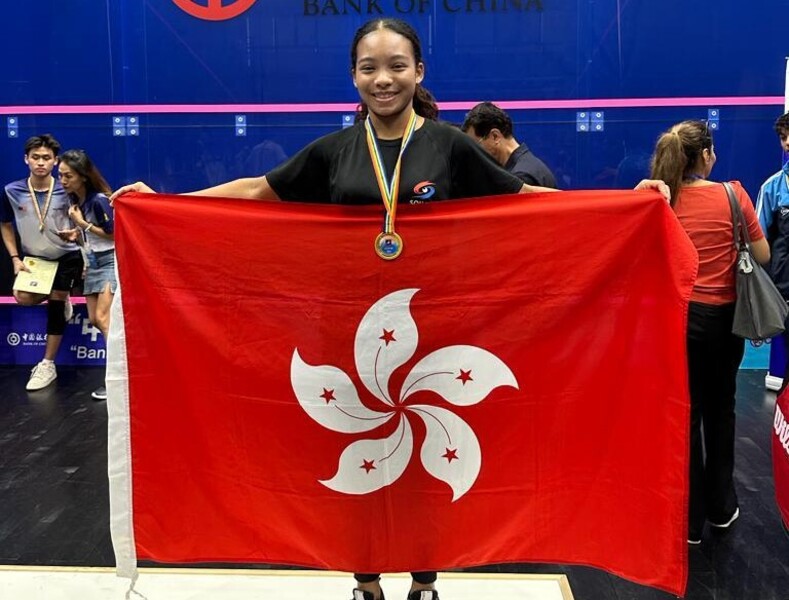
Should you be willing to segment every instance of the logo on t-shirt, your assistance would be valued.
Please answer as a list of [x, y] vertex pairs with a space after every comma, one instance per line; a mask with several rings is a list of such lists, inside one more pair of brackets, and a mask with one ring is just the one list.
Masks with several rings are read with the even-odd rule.
[[435, 184], [430, 181], [424, 181], [417, 184], [413, 189], [414, 195], [411, 200], [411, 204], [421, 203], [431, 198], [436, 192]]

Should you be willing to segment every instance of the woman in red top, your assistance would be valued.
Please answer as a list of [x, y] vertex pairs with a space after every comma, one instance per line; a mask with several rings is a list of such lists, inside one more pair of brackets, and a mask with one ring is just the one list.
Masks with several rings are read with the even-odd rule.
[[[652, 161], [652, 177], [666, 182], [671, 190], [672, 207], [698, 252], [699, 269], [689, 308], [687, 342], [691, 410], [690, 497], [688, 543], [700, 544], [705, 519], [713, 527], [727, 529], [740, 515], [733, 481], [736, 377], [744, 351], [744, 340], [731, 333], [736, 295], [734, 269], [735, 258], [732, 218], [727, 192], [722, 184], [707, 180], [716, 160], [711, 133], [703, 121], [685, 121], [674, 126], [659, 137]], [[769, 246], [760, 228], [751, 199], [739, 182], [732, 182], [752, 241], [751, 250], [756, 260], [763, 264], [770, 260]]]

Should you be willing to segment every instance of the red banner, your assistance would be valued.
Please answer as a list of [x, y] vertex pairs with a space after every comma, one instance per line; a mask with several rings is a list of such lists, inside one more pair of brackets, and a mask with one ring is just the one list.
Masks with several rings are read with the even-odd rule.
[[686, 585], [689, 409], [685, 349], [687, 303], [696, 273], [696, 253], [665, 201], [650, 192], [575, 192], [405, 206], [398, 211], [398, 231], [404, 238], [404, 253], [394, 261], [381, 261], [372, 247], [382, 222], [382, 207], [346, 207], [128, 194], [118, 201], [116, 241], [122, 295], [116, 301], [110, 347], [111, 471], [114, 537], [120, 570], [137, 558], [168, 562], [217, 561], [279, 563], [357, 572], [436, 570], [493, 563], [537, 561], [595, 565], [632, 580], [682, 595]]
[[789, 529], [789, 394], [784, 392], [777, 398], [774, 416], [773, 440], [772, 449], [773, 467], [776, 497], [780, 513], [785, 526]]

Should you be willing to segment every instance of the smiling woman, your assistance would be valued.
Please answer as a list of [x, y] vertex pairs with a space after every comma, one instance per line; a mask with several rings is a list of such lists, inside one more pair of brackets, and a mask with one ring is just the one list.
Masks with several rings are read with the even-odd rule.
[[401, 136], [405, 123], [387, 123], [394, 118], [408, 116], [406, 110], [410, 104], [419, 116], [435, 121], [438, 116], [438, 108], [432, 94], [421, 85], [425, 72], [425, 66], [422, 60], [421, 44], [414, 30], [402, 21], [387, 19], [369, 22], [357, 31], [351, 50], [351, 70], [355, 86], [359, 93], [361, 101], [356, 117], [357, 121], [364, 120], [369, 114], [380, 138], [385, 138], [387, 128], [394, 127], [392, 133], [395, 139]]
[[[523, 184], [520, 179], [505, 170], [475, 141], [457, 128], [437, 121], [438, 109], [432, 96], [422, 85], [426, 72], [419, 37], [410, 25], [401, 20], [386, 18], [367, 22], [355, 33], [350, 50], [350, 73], [360, 98], [355, 126], [320, 137], [264, 176], [237, 180], [196, 192], [192, 195], [351, 205], [383, 204], [381, 230], [370, 232], [370, 249], [386, 260], [391, 260], [408, 251], [408, 242], [396, 230], [397, 207], [401, 203], [419, 204], [436, 201], [556, 190]], [[436, 572], [414, 572], [409, 600], [437, 600]], [[382, 600], [379, 573], [357, 574], [353, 600]], [[378, 541], [372, 520], [359, 528], [358, 538]], [[385, 310], [374, 313], [375, 331], [393, 331], [385, 322]], [[139, 182], [119, 189], [113, 198], [127, 191], [153, 191]], [[429, 407], [417, 415], [400, 416], [404, 436], [410, 418], [419, 418], [433, 409]], [[322, 396], [327, 405], [336, 399], [334, 387], [327, 385]], [[438, 421], [455, 423], [461, 431], [463, 425], [446, 412]], [[364, 469], [369, 475], [375, 467], [365, 456]], [[451, 462], [453, 449], [448, 447], [444, 460]], [[296, 360], [296, 366], [304, 372], [310, 370]], [[349, 236], [357, 233], [349, 222]], [[479, 360], [488, 361], [488, 356], [479, 354]], [[440, 473], [441, 469], [433, 464], [433, 472]], [[457, 493], [463, 492], [463, 486], [457, 486]]]

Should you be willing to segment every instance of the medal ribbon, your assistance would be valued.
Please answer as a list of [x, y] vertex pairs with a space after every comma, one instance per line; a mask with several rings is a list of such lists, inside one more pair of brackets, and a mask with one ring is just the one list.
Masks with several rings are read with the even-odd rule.
[[35, 211], [39, 221], [39, 231], [43, 232], [45, 225], [45, 219], [49, 209], [54, 187], [54, 177], [50, 177], [50, 183], [44, 206], [43, 211], [39, 205], [38, 199], [32, 184], [32, 178], [28, 177], [27, 182], [28, 190], [32, 200]]
[[369, 115], [365, 121], [368, 149], [379, 189], [386, 211], [383, 232], [388, 233], [395, 233], [395, 221], [400, 180], [402, 157], [407, 146], [410, 142], [416, 127], [416, 113], [412, 109], [403, 134], [400, 150], [391, 181], [387, 180], [385, 166], [378, 148], [374, 132]]

